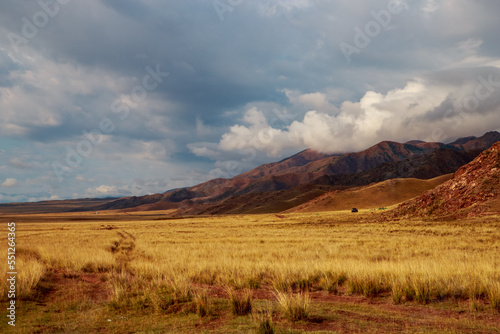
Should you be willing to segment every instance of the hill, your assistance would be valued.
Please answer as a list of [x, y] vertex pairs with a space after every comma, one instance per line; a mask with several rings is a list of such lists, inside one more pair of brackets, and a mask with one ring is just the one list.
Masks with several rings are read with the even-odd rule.
[[102, 206], [111, 201], [117, 200], [117, 198], [95, 198], [92, 199], [57, 200], [45, 201], [31, 203], [16, 203], [0, 204], [0, 214], [38, 214], [53, 213], [77, 211], [99, 211]]
[[462, 167], [454, 174], [453, 178], [432, 190], [426, 192], [414, 199], [400, 205], [393, 213], [396, 215], [455, 217], [476, 215], [487, 213], [500, 213], [500, 142], [498, 142], [490, 148], [484, 151], [470, 163]]
[[329, 211], [350, 210], [351, 208], [366, 209], [370, 209], [390, 206], [408, 200], [417, 196], [428, 190], [432, 189], [451, 178], [453, 174], [448, 174], [428, 180], [424, 180], [412, 178], [402, 179], [391, 179], [367, 186], [353, 188], [345, 190], [329, 192], [312, 200], [287, 211], [288, 212], [312, 212]]

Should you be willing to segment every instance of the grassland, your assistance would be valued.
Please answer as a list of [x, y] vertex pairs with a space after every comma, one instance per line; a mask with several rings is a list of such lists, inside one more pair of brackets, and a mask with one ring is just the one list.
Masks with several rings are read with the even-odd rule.
[[[359, 214], [341, 212], [297, 213], [283, 216], [259, 215], [166, 219], [163, 212], [143, 213], [59, 214], [0, 217], [3, 222], [15, 221], [17, 226], [18, 316], [16, 333], [52, 333], [206, 333], [298, 333], [311, 331], [321, 333], [494, 333], [500, 332], [500, 216], [458, 221], [382, 221], [378, 214], [363, 209]], [[6, 282], [2, 281], [0, 293], [2, 310], [7, 305]], [[0, 323], [1, 333], [10, 330], [5, 320]], [[7, 254], [6, 242], [1, 245], [1, 254]], [[6, 261], [2, 261], [3, 272], [7, 272]]]

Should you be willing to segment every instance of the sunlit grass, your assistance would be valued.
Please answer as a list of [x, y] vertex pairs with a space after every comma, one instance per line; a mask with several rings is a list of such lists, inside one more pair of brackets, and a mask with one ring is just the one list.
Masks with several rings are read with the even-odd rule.
[[[25, 223], [19, 237], [23, 244], [25, 262], [18, 262], [19, 270], [25, 272], [22, 293], [28, 295], [47, 270], [57, 269], [86, 273], [104, 273], [110, 276], [113, 301], [117, 305], [133, 284], [148, 287], [150, 296], [142, 296], [143, 302], [159, 312], [169, 303], [159, 299], [152, 285], [165, 284], [171, 286], [202, 284], [227, 286], [237, 289], [254, 289], [267, 285], [281, 292], [301, 292], [324, 290], [333, 293], [343, 292], [374, 297], [386, 293], [391, 295], [395, 303], [414, 302], [425, 304], [450, 298], [477, 298], [487, 300], [492, 308], [498, 308], [500, 277], [500, 220], [496, 217], [480, 220], [444, 222], [399, 221], [374, 223], [371, 214], [350, 215], [335, 213], [293, 214], [282, 220], [272, 215], [234, 216], [158, 221], [116, 221], [116, 229], [103, 229], [101, 222]], [[6, 285], [3, 281], [1, 289], [4, 301]]]
[[285, 293], [280, 291], [276, 291], [276, 298], [283, 314], [285, 318], [292, 322], [294, 322], [307, 319], [309, 317], [310, 301], [310, 297], [306, 294], [299, 294]]

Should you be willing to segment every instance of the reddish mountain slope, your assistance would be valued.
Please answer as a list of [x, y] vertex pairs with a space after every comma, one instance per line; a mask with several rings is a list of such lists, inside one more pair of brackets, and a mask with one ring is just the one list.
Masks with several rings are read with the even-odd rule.
[[470, 163], [462, 167], [457, 171], [452, 179], [432, 190], [424, 193], [415, 199], [402, 204], [395, 210], [395, 215], [427, 216], [425, 215], [450, 216], [456, 216], [473, 215], [488, 212], [500, 213], [500, 141], [482, 153]]

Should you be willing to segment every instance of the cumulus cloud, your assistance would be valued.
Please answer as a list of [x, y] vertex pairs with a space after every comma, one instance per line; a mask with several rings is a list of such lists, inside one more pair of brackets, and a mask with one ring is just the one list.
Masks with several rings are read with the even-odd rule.
[[15, 178], [8, 178], [0, 185], [3, 187], [8, 188], [17, 187], [19, 185], [19, 181]]
[[27, 163], [21, 160], [20, 158], [16, 157], [11, 159], [8, 162], [8, 164], [16, 168], [25, 169], [33, 168], [33, 166], [31, 163]]
[[235, 125], [230, 128], [230, 132], [223, 135], [221, 140], [219, 146], [223, 151], [242, 150], [249, 150], [254, 149], [258, 151], [265, 151], [269, 157], [278, 157], [282, 150], [288, 147], [294, 146], [295, 143], [290, 141], [288, 134], [281, 130], [273, 128], [269, 125], [262, 111], [253, 108], [245, 112], [244, 121], [251, 126]]
[[[243, 120], [247, 125], [234, 125], [221, 139], [217, 146], [213, 145], [193, 147], [192, 153], [213, 158], [221, 158], [221, 151], [252, 150], [265, 153], [271, 157], [278, 157], [285, 149], [294, 148], [298, 150], [305, 147], [324, 153], [339, 153], [364, 149], [382, 140], [405, 141], [416, 139], [431, 141], [444, 141], [471, 134], [480, 135], [488, 131], [500, 128], [500, 120], [497, 116], [500, 111], [500, 70], [495, 67], [456, 70], [440, 72], [410, 81], [403, 88], [391, 90], [385, 94], [369, 91], [357, 102], [345, 101], [338, 109], [331, 106], [325, 109], [337, 110], [331, 114], [314, 110], [307, 111], [303, 119], [294, 121], [284, 130], [274, 128], [269, 125], [263, 111], [251, 107], [245, 114]], [[329, 104], [324, 93], [310, 93], [308, 94], [289, 94], [294, 102], [302, 104], [304, 107], [313, 106], [324, 108]]]
[[113, 196], [118, 195], [118, 188], [114, 186], [106, 185], [101, 185], [95, 188], [88, 188], [86, 193], [88, 197], [100, 197]]
[[118, 181], [108, 184], [104, 184], [94, 187], [88, 187], [84, 194], [75, 194], [74, 197], [90, 197], [95, 198], [129, 196], [139, 196], [145, 194], [151, 194], [165, 191], [169, 184], [165, 180], [159, 179], [134, 179], [127, 183]]

